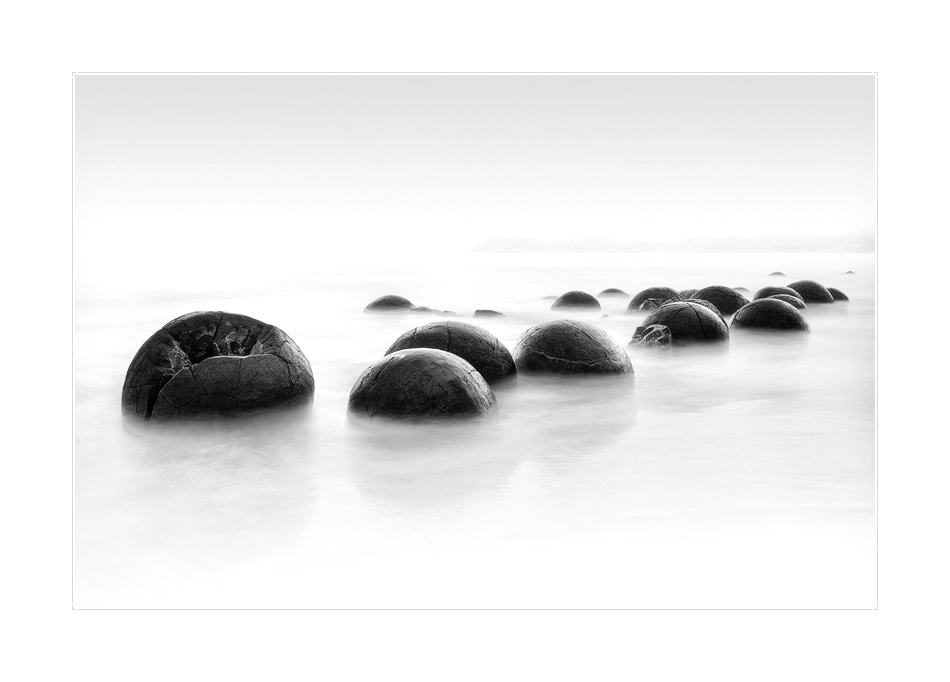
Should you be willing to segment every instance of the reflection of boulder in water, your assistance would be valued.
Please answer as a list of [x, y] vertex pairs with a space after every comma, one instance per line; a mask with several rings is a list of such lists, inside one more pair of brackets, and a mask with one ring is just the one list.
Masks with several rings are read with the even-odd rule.
[[794, 289], [806, 303], [834, 303], [835, 299], [823, 285], [811, 280], [801, 280], [789, 284], [787, 288]]
[[797, 309], [802, 310], [807, 309], [807, 306], [801, 298], [785, 294], [774, 294], [765, 298], [770, 298], [786, 302]]
[[790, 331], [809, 331], [808, 325], [798, 310], [788, 303], [774, 298], [761, 298], [753, 301], [738, 311], [733, 319], [731, 327], [735, 329]]
[[713, 304], [722, 315], [727, 316], [734, 314], [740, 308], [750, 301], [741, 293], [728, 287], [719, 285], [713, 285], [701, 289], [697, 291], [689, 298], [693, 298], [708, 301]]
[[677, 301], [683, 298], [678, 291], [668, 287], [651, 287], [637, 293], [628, 305], [628, 312], [639, 310], [642, 304], [648, 299], [660, 299], [664, 301], [672, 299]]
[[585, 292], [575, 290], [563, 294], [555, 300], [551, 307], [552, 310], [565, 309], [582, 309], [600, 311], [601, 307], [597, 298]]
[[836, 288], [828, 287], [828, 291], [832, 296], [836, 302], [839, 301], [849, 301], [849, 298], [840, 290]]

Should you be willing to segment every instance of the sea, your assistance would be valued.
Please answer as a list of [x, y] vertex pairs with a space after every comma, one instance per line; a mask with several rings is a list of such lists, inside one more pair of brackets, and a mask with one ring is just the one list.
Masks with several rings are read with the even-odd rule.
[[[305, 267], [272, 265], [230, 276], [221, 266], [180, 278], [105, 277], [96, 269], [77, 266], [74, 277], [73, 605], [77, 608], [483, 609], [627, 609], [874, 608], [877, 602], [876, 477], [876, 255], [867, 253], [657, 253], [431, 254], [367, 261], [327, 254]], [[380, 295], [395, 294], [488, 330], [512, 351], [524, 330], [548, 320], [567, 318], [592, 322], [625, 348], [647, 312], [626, 312], [629, 298], [601, 299], [601, 312], [552, 312], [549, 298], [575, 289], [595, 294], [612, 286], [633, 294], [653, 285], [681, 289], [718, 285], [757, 289], [808, 278], [843, 291], [851, 300], [802, 310], [811, 330], [806, 334], [733, 333], [723, 346], [661, 349], [630, 347], [633, 381], [612, 377], [522, 376], [495, 389], [496, 409], [486, 418], [435, 425], [348, 419], [347, 396], [358, 378], [405, 330], [443, 318], [434, 313], [368, 314], [363, 308]], [[241, 313], [282, 328], [302, 349], [314, 370], [315, 396], [310, 408], [200, 423], [154, 425], [123, 417], [119, 400], [128, 364], [147, 337], [173, 318], [199, 309]], [[504, 316], [472, 317], [476, 309], [494, 309]]]

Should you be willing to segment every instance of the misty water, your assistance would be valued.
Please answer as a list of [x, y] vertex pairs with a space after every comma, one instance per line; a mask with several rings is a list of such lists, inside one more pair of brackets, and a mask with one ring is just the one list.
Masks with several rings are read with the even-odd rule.
[[[76, 607], [264, 607], [297, 608], [439, 607], [740, 608], [744, 607], [867, 608], [875, 605], [875, 282], [873, 254], [469, 254], [378, 262], [325, 258], [304, 269], [263, 268], [231, 278], [220, 267], [167, 282], [143, 276], [116, 280], [79, 266], [75, 278], [74, 594]], [[405, 330], [441, 318], [425, 313], [366, 315], [365, 304], [386, 293], [403, 295], [417, 305], [458, 312], [462, 321], [481, 325], [512, 349], [521, 333], [536, 323], [566, 317], [593, 322], [625, 347], [646, 313], [624, 314], [629, 299], [601, 299], [601, 313], [555, 313], [544, 296], [617, 287], [632, 295], [650, 285], [682, 289], [718, 285], [756, 289], [810, 278], [844, 291], [852, 300], [803, 310], [810, 334], [733, 333], [725, 348], [629, 349], [635, 378], [523, 376], [496, 390], [497, 410], [488, 418], [449, 424], [353, 423], [346, 416], [347, 397], [355, 381]], [[283, 328], [312, 363], [316, 387], [312, 408], [245, 419], [157, 427], [122, 418], [120, 391], [130, 361], [142, 343], [167, 321], [197, 309], [242, 313]], [[471, 318], [475, 309], [495, 309], [505, 317]]]

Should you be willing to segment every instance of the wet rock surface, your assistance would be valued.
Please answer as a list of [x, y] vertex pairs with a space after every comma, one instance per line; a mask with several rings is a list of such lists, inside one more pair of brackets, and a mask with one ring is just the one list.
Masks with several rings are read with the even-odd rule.
[[817, 282], [810, 280], [799, 280], [788, 285], [789, 288], [797, 292], [802, 299], [807, 303], [834, 303], [835, 299], [825, 287]]
[[616, 288], [607, 288], [599, 293], [597, 296], [600, 297], [628, 297], [629, 295], [624, 291], [620, 289]]
[[628, 305], [628, 311], [634, 311], [639, 310], [641, 305], [648, 299], [659, 299], [664, 301], [672, 299], [677, 301], [682, 300], [679, 292], [668, 287], [651, 287], [637, 293]]
[[673, 299], [651, 298], [646, 300], [640, 305], [639, 310], [644, 311], [650, 311], [655, 310], [667, 303], [675, 300]]
[[123, 387], [121, 403], [126, 414], [154, 420], [238, 415], [276, 407], [289, 407], [308, 403], [312, 400], [314, 385], [310, 364], [296, 343], [280, 329], [247, 316], [219, 311], [193, 312], [172, 320], [149, 338], [135, 355], [129, 367]]
[[524, 332], [515, 346], [513, 355], [518, 372], [544, 372], [566, 374], [624, 374], [633, 373], [631, 361], [625, 350], [604, 331], [590, 324], [572, 320], [556, 320], [537, 325]]
[[414, 308], [413, 304], [407, 299], [401, 296], [395, 295], [386, 295], [378, 298], [371, 302], [364, 308], [364, 312], [385, 312], [405, 310], [410, 310]]
[[793, 296], [802, 299], [802, 296], [796, 291], [787, 287], [777, 286], [767, 286], [758, 290], [755, 294], [753, 300], [768, 298], [776, 294], [783, 294]]
[[835, 301], [846, 301], [851, 300], [842, 291], [836, 288], [828, 287], [827, 291], [831, 294]]
[[722, 318], [724, 324], [726, 323], [723, 315], [714, 304], [706, 300], [700, 299], [687, 299], [686, 302], [698, 304], [703, 306], [715, 313], [721, 320]]
[[642, 326], [663, 325], [669, 329], [672, 339], [672, 345], [676, 346], [700, 343], [714, 343], [727, 341], [729, 337], [729, 330], [721, 316], [701, 304], [683, 301], [676, 301], [664, 305], [649, 315], [644, 321]]
[[427, 348], [417, 348], [396, 351], [386, 356], [366, 369], [357, 380], [349, 395], [348, 409], [352, 415], [379, 418], [415, 420], [443, 419], [457, 417], [474, 417], [489, 414], [496, 404], [495, 397], [487, 382], [472, 365], [457, 355], [442, 350]]
[[514, 375], [516, 371], [514, 360], [510, 352], [493, 334], [478, 326], [457, 321], [439, 321], [417, 327], [401, 335], [386, 352], [386, 356], [398, 351], [414, 348], [430, 348], [445, 351], [461, 357], [473, 366], [489, 384]]
[[681, 298], [684, 300], [691, 298], [693, 298], [698, 289], [692, 288], [694, 289], [685, 289], [678, 292]]
[[740, 329], [790, 331], [809, 331], [808, 325], [796, 308], [784, 301], [773, 298], [762, 298], [751, 302], [738, 311], [732, 321], [731, 329]]
[[643, 326], [637, 328], [629, 346], [668, 348], [672, 344], [672, 339], [670, 329], [664, 325], [654, 324], [645, 327]]
[[562, 295], [555, 300], [551, 307], [552, 310], [567, 309], [600, 310], [601, 306], [597, 298], [583, 291], [571, 291]]
[[725, 286], [715, 285], [702, 288], [694, 293], [691, 298], [704, 300], [712, 303], [721, 314], [727, 316], [734, 314], [739, 309], [750, 301], [740, 292]]
[[504, 314], [500, 312], [494, 310], [486, 309], [479, 309], [474, 312], [473, 317], [493, 317], [504, 316]]
[[797, 309], [802, 310], [807, 309], [807, 306], [801, 298], [785, 294], [774, 294], [766, 298], [770, 298], [783, 301], [791, 305]]

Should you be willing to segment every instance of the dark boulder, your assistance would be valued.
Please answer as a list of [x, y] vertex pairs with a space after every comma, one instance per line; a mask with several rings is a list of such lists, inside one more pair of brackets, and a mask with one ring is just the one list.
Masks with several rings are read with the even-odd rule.
[[693, 298], [698, 289], [692, 288], [694, 289], [688, 289], [682, 290], [678, 292], [681, 298], [684, 300], [691, 298]]
[[440, 311], [432, 309], [428, 307], [422, 306], [414, 306], [411, 310], [417, 313], [426, 313], [439, 314]]
[[825, 287], [815, 281], [807, 280], [802, 280], [791, 283], [787, 286], [797, 292], [804, 301], [808, 303], [834, 303], [835, 299]]
[[854, 271], [850, 271], [850, 270], [842, 274], [852, 275], [855, 274]]
[[414, 308], [413, 304], [406, 298], [396, 295], [386, 295], [378, 298], [371, 302], [364, 308], [364, 312], [384, 312], [410, 310]]
[[732, 289], [737, 292], [744, 295], [751, 295], [752, 292], [748, 289], [744, 287], [733, 287]]
[[494, 310], [486, 309], [480, 309], [475, 311], [473, 317], [493, 317], [504, 316], [504, 314], [500, 312]]
[[674, 300], [672, 299], [651, 298], [646, 300], [640, 305], [639, 310], [644, 311], [651, 311], [657, 309], [668, 302], [672, 302]]
[[240, 415], [264, 409], [308, 404], [313, 398], [314, 382], [310, 364], [296, 343], [280, 329], [244, 315], [216, 311], [191, 313], [172, 320], [149, 338], [135, 355], [128, 369], [123, 387], [121, 404], [125, 412], [146, 419], [193, 418]]
[[780, 276], [784, 277], [786, 276], [785, 273], [778, 271], [777, 271], [770, 273], [769, 276]]
[[766, 298], [770, 298], [783, 301], [800, 310], [807, 309], [807, 306], [801, 298], [785, 294], [774, 294]]
[[631, 361], [625, 350], [604, 331], [590, 324], [572, 320], [556, 320], [537, 325], [526, 330], [518, 340], [513, 353], [514, 359], [519, 372], [545, 372], [565, 374], [624, 374], [633, 373]]
[[738, 311], [732, 321], [731, 328], [736, 329], [793, 331], [809, 331], [807, 323], [795, 307], [784, 301], [773, 298], [763, 298], [754, 300]]
[[754, 296], [753, 300], [768, 298], [776, 294], [783, 294], [793, 296], [802, 299], [802, 296], [796, 291], [787, 287], [775, 286], [766, 286], [757, 291]]
[[696, 343], [711, 343], [727, 341], [729, 337], [729, 330], [721, 316], [701, 304], [683, 301], [669, 303], [652, 312], [643, 322], [642, 326], [661, 325], [669, 328], [673, 345], [678, 346]]
[[510, 352], [495, 336], [483, 328], [467, 323], [455, 321], [438, 321], [417, 327], [401, 335], [386, 351], [386, 355], [412, 348], [429, 348], [441, 350], [457, 355], [471, 364], [489, 384], [516, 374], [516, 368]]
[[495, 406], [495, 397], [485, 380], [472, 365], [457, 355], [441, 350], [426, 348], [416, 348], [393, 352], [366, 369], [357, 380], [349, 395], [348, 409], [354, 416], [360, 416], [426, 420], [453, 417], [470, 417], [488, 414]]
[[629, 346], [669, 348], [672, 342], [670, 329], [663, 325], [655, 324], [646, 327], [642, 326], [637, 328]]
[[552, 310], [565, 309], [601, 310], [601, 306], [597, 298], [583, 291], [571, 291], [562, 295], [555, 300], [551, 307]]
[[722, 315], [726, 316], [734, 314], [737, 310], [748, 303], [749, 301], [743, 294], [726, 286], [715, 285], [702, 288], [695, 292], [691, 298], [705, 300], [713, 304]]
[[713, 312], [722, 319], [725, 325], [725, 319], [722, 314], [714, 304], [706, 300], [700, 299], [687, 299], [686, 302], [693, 303], [701, 305], [705, 307]]
[[629, 295], [624, 291], [620, 289], [616, 288], [607, 288], [599, 293], [597, 296], [600, 297], [628, 297]]
[[831, 294], [835, 301], [847, 301], [850, 299], [843, 292], [835, 288], [830, 287], [826, 290]]
[[678, 292], [668, 287], [651, 287], [640, 292], [634, 296], [628, 306], [628, 312], [639, 310], [641, 305], [648, 299], [654, 298], [666, 301], [671, 299], [678, 301], [683, 299]]

